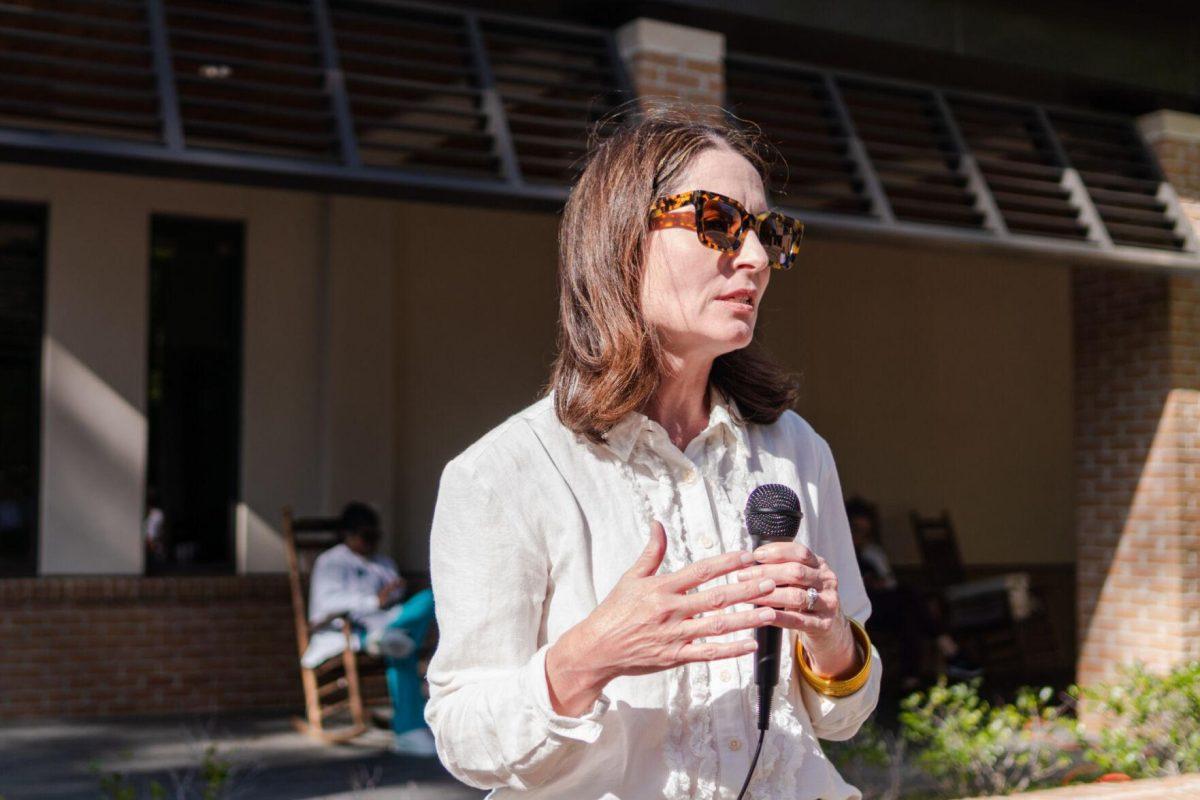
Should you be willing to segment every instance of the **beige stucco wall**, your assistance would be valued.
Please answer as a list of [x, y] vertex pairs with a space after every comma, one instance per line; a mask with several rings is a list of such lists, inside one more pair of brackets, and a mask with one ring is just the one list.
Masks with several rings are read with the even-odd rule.
[[145, 483], [148, 247], [151, 214], [166, 213], [243, 221], [246, 233], [244, 298], [241, 503], [237, 511], [237, 565], [239, 572], [278, 571], [284, 565], [278, 531], [280, 506], [290, 502], [302, 513], [331, 512], [352, 496], [378, 504], [390, 522], [392, 486], [391, 398], [391, 258], [387, 248], [392, 222], [388, 203], [198, 182], [117, 176], [81, 171], [0, 165], [0, 198], [49, 205], [39, 574], [138, 574], [144, 569], [139, 533]]
[[1073, 562], [1073, 493], [1071, 297], [1068, 266], [1019, 256], [1001, 256], [920, 248], [830, 242], [817, 237], [808, 240], [802, 263], [795, 274], [775, 275], [764, 336], [779, 354], [802, 371], [803, 396], [799, 410], [832, 445], [845, 495], [861, 494], [879, 505], [884, 542], [899, 563], [918, 560], [909, 518], [912, 508], [931, 516], [948, 509], [956, 526], [965, 561], [976, 563]]
[[[236, 219], [247, 223], [242, 489], [238, 544], [239, 571], [273, 571], [283, 567], [277, 529], [279, 506], [292, 502], [301, 513], [330, 512], [352, 497], [378, 504], [393, 535], [391, 549], [406, 567], [423, 568], [437, 479], [445, 462], [484, 432], [537, 397], [553, 354], [556, 215], [341, 197], [0, 164], [0, 197], [50, 204], [40, 573], [139, 573], [143, 567], [139, 535], [145, 463], [146, 282], [150, 215], [157, 212]], [[881, 504], [885, 541], [902, 563], [915, 559], [907, 511], [952, 511], [967, 559], [976, 563], [1072, 561], [1070, 304], [1066, 266], [1023, 258], [833, 241], [810, 235], [799, 269], [775, 276], [764, 313], [763, 338], [804, 378], [801, 411], [832, 444], [846, 493], [859, 492]]]
[[397, 213], [397, 223], [422, 234], [396, 239], [395, 306], [397, 423], [396, 427], [396, 511], [399, 524], [397, 558], [417, 569], [427, 564], [429, 527], [440, 471], [447, 461], [490, 428], [534, 400], [545, 381], [552, 356], [557, 304], [555, 282], [557, 217], [551, 214], [458, 208], [446, 205], [404, 203]]
[[329, 213], [328, 299], [326, 305], [329, 335], [323, 346], [328, 363], [325, 394], [329, 417], [323, 431], [325, 476], [322, 508], [335, 512], [348, 500], [365, 500], [379, 509], [383, 519], [386, 547], [397, 548], [393, 515], [394, 471], [394, 428], [397, 404], [395, 393], [396, 348], [394, 299], [395, 259], [393, 249], [398, 229], [393, 202], [351, 197], [328, 197]]
[[[885, 542], [901, 563], [917, 559], [907, 514], [913, 507], [930, 516], [946, 507], [957, 525], [966, 560], [982, 563], [1073, 561], [1070, 302], [1067, 267], [1024, 258], [830, 241], [811, 236], [799, 269], [775, 276], [765, 312], [764, 338], [784, 361], [803, 374], [804, 396], [799, 410], [832, 445], [847, 496], [857, 491], [880, 505]], [[399, 554], [413, 566], [425, 562], [427, 532], [438, 474], [446, 461], [497, 422], [536, 398], [551, 357], [555, 308], [553, 273], [556, 217], [477, 209], [469, 236], [457, 237], [444, 259], [429, 262], [429, 243], [418, 238], [397, 248], [397, 401], [397, 514], [405, 529]], [[449, 207], [412, 205], [402, 213], [424, 230], [451, 230], [463, 212]]]
[[146, 283], [130, 265], [147, 263], [147, 236], [136, 236], [140, 212], [101, 193], [75, 192], [64, 175], [5, 169], [0, 193], [10, 199], [50, 200], [46, 279], [42, 462], [39, 558], [42, 573], [120, 573], [141, 571], [142, 557], [137, 538], [146, 455], [145, 388], [146, 359], [130, 359], [129, 354], [146, 350]]

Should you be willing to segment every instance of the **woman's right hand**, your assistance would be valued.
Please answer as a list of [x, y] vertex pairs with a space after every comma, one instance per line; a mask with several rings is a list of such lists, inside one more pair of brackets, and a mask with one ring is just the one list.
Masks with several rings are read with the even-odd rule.
[[619, 675], [639, 675], [665, 670], [688, 662], [721, 660], [752, 652], [756, 646], [754, 638], [729, 642], [698, 642], [694, 640], [771, 624], [775, 611], [768, 607], [739, 612], [711, 614], [695, 620], [697, 614], [722, 610], [767, 595], [776, 587], [773, 580], [726, 584], [686, 595], [690, 589], [755, 562], [752, 554], [740, 550], [700, 560], [674, 573], [656, 575], [666, 550], [666, 536], [662, 525], [654, 521], [645, 549], [608, 595], [586, 618], [566, 632], [547, 652], [545, 666], [550, 699], [557, 713], [575, 717], [591, 707], [607, 683]]

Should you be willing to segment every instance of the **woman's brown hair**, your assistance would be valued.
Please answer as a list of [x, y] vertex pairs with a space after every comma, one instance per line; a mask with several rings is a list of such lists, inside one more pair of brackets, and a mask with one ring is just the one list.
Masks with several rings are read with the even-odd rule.
[[[767, 187], [770, 171], [769, 146], [759, 134], [734, 127], [717, 115], [700, 116], [706, 109], [688, 105], [660, 104], [640, 113], [602, 120], [590, 133], [584, 167], [567, 200], [559, 232], [559, 280], [560, 302], [557, 353], [550, 382], [558, 417], [566, 426], [596, 442], [628, 412], [642, 409], [656, 391], [665, 361], [657, 334], [645, 320], [640, 305], [649, 209], [656, 198], [680, 189], [673, 184], [701, 152], [725, 146], [749, 159]], [[799, 391], [794, 379], [754, 343], [716, 358], [709, 381], [735, 402], [746, 420], [769, 425], [794, 403]]]

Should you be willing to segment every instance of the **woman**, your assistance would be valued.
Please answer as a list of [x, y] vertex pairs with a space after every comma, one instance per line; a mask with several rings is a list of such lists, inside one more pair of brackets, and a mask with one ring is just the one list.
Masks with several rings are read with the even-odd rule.
[[[860, 797], [826, 760], [816, 739], [850, 738], [874, 708], [879, 688], [879, 659], [860, 626], [869, 614], [829, 446], [789, 407], [797, 395], [793, 383], [752, 345], [755, 322], [773, 267], [790, 267], [803, 227], [782, 216], [747, 218], [766, 210], [765, 165], [755, 139], [721, 124], [696, 122], [686, 109], [660, 109], [634, 120], [590, 148], [589, 159], [567, 202], [560, 232], [560, 336], [549, 395], [496, 428], [449, 463], [443, 473], [432, 530], [431, 564], [441, 642], [428, 671], [430, 698], [426, 713], [443, 762], [455, 776], [500, 798], [735, 798], [751, 766], [756, 737], [755, 628], [774, 623], [785, 632], [771, 722], [748, 795], [757, 800]], [[784, 483], [798, 492], [804, 516], [794, 543], [768, 544], [754, 552], [741, 514], [750, 490], [764, 483]]]

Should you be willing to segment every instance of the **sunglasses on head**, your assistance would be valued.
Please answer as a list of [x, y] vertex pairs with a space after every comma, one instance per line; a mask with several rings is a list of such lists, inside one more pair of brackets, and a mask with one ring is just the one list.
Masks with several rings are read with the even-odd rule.
[[[659, 198], [650, 209], [650, 230], [673, 228], [684, 228], [695, 231], [701, 243], [710, 248], [727, 253], [735, 253], [741, 246], [749, 230], [754, 230], [769, 257], [770, 264], [774, 269], [786, 270], [792, 266], [803, 236], [804, 224], [797, 219], [775, 212], [768, 211], [758, 215], [751, 214], [737, 200], [718, 193], [701, 189]], [[677, 211], [692, 204], [693, 210]]]

